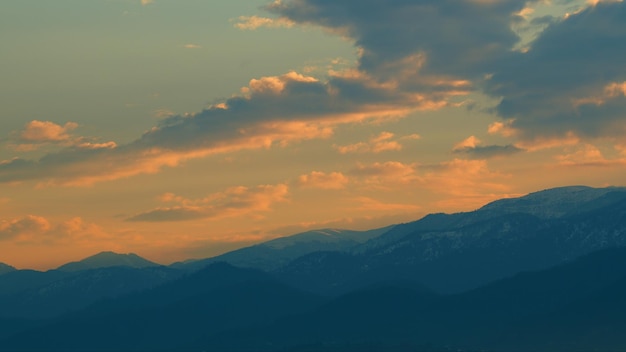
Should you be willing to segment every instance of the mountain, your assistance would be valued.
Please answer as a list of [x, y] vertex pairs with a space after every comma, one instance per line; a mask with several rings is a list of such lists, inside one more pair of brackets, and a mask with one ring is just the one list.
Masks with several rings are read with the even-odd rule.
[[132, 253], [126, 254], [119, 254], [109, 251], [105, 251], [76, 262], [67, 263], [57, 268], [58, 271], [72, 272], [84, 270], [119, 266], [123, 266], [135, 268], [141, 268], [158, 266], [159, 264], [152, 262], [140, 257], [137, 255]]
[[15, 268], [9, 265], [2, 263], [0, 263], [0, 275], [2, 275], [16, 270]]
[[624, 350], [626, 339], [623, 334], [626, 318], [626, 248], [599, 251], [562, 265], [545, 270], [522, 273], [461, 294], [442, 295], [397, 284], [380, 285], [348, 293], [304, 314], [283, 317], [270, 325], [247, 329], [237, 329], [207, 337], [202, 347], [207, 350], [259, 350], [258, 346], [273, 346], [277, 350], [339, 351], [372, 350], [382, 351], [437, 350], [497, 350], [501, 351]]
[[236, 266], [255, 268], [263, 270], [274, 270], [301, 256], [318, 251], [345, 251], [355, 247], [390, 230], [393, 226], [380, 228], [366, 231], [356, 231], [340, 229], [323, 229], [310, 231], [272, 240], [248, 247], [232, 251], [212, 258], [182, 263], [173, 264], [172, 267], [190, 270], [196, 270], [214, 262], [226, 262]]
[[181, 277], [184, 272], [179, 270], [161, 266], [157, 267], [135, 268], [119, 266], [67, 273], [60, 271], [50, 271], [34, 277], [37, 285], [31, 285], [11, 294], [4, 295], [0, 301], [0, 317], [28, 319], [47, 319], [59, 316], [85, 307], [102, 299], [112, 298], [152, 288]]
[[150, 290], [115, 299], [109, 299], [51, 323], [29, 328], [0, 341], [0, 350], [178, 350], [245, 351], [295, 350], [300, 351], [374, 351], [495, 350], [502, 351], [623, 350], [626, 344], [623, 333], [626, 321], [626, 247], [598, 251], [549, 269], [521, 273], [460, 294], [441, 295], [409, 282], [384, 282], [328, 300], [283, 285], [264, 272], [217, 263], [199, 271]]
[[479, 213], [496, 215], [500, 214], [515, 213], [523, 213], [533, 215], [543, 219], [571, 216], [603, 207], [611, 204], [616, 200], [622, 199], [626, 188], [618, 187], [596, 188], [584, 186], [570, 186], [550, 189], [532, 193], [520, 198], [509, 198], [497, 200], [486, 205], [478, 210]]
[[520, 198], [499, 200], [472, 212], [452, 214], [431, 214], [415, 222], [398, 225], [386, 232], [344, 253], [330, 252], [314, 252], [296, 259], [272, 272], [283, 280], [302, 289], [323, 294], [339, 294], [351, 291], [383, 279], [411, 280], [422, 283], [438, 292], [449, 293], [461, 292], [522, 271], [545, 269], [599, 249], [626, 245], [626, 188], [593, 188], [576, 186], [540, 191]]
[[[0, 316], [0, 326], [9, 330], [0, 333], [0, 350], [158, 350], [259, 351], [289, 350], [320, 351], [496, 350], [501, 351], [626, 350], [626, 306], [626, 188], [592, 188], [576, 186], [536, 192], [523, 197], [492, 202], [475, 211], [455, 214], [431, 214], [417, 221], [372, 233], [368, 240], [357, 241], [340, 250], [311, 251], [269, 271], [235, 267], [222, 261], [194, 271], [160, 267], [134, 268], [119, 266], [74, 272], [54, 270], [46, 273], [28, 273], [41, 282], [43, 275], [57, 275], [56, 279], [35, 287], [24, 284], [15, 271], [0, 276], [0, 312], [45, 310], [49, 306], [70, 307], [68, 314], [53, 313], [50, 320], [29, 321], [15, 318], [21, 315]], [[262, 244], [278, 255], [290, 247], [319, 242], [337, 243], [333, 231], [307, 233]], [[155, 285], [128, 291], [128, 287], [141, 282], [140, 271], [176, 272]], [[3, 288], [2, 284], [10, 279], [22, 284], [21, 290]], [[85, 296], [108, 291], [86, 307]], [[114, 291], [117, 283], [124, 289]], [[67, 305], [74, 300], [81, 305]]]
[[166, 350], [181, 349], [206, 336], [232, 329], [269, 324], [279, 317], [301, 313], [315, 308], [323, 302], [321, 298], [296, 290], [278, 282], [265, 273], [256, 270], [235, 268], [225, 263], [217, 263], [192, 274], [150, 290], [115, 299], [105, 300], [85, 310], [55, 321], [47, 325], [24, 331], [0, 342], [0, 350]]
[[115, 297], [151, 288], [175, 279], [183, 275], [184, 271], [166, 267], [148, 261], [134, 254], [121, 255], [110, 252], [103, 252], [78, 262], [68, 263], [56, 269], [43, 272], [32, 270], [16, 270], [0, 275], [0, 318], [31, 319], [47, 319], [59, 316], [85, 307], [92, 303], [102, 299]]
[[18, 270], [12, 271], [0, 276], [0, 298], [11, 295], [13, 295], [25, 290], [47, 285], [66, 277], [71, 276], [71, 273], [54, 270], [43, 272], [25, 269], [26, 270]]

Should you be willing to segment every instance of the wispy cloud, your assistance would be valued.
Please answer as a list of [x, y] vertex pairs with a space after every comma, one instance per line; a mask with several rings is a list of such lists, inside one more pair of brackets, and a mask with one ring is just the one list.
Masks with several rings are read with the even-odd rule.
[[308, 174], [300, 175], [298, 179], [298, 186], [308, 188], [327, 189], [334, 190], [341, 189], [345, 188], [350, 179], [343, 174], [339, 172], [326, 173], [317, 171], [314, 171]]
[[243, 187], [233, 187], [221, 192], [215, 193], [200, 199], [188, 199], [169, 193], [162, 196], [161, 200], [175, 205], [158, 208], [138, 214], [127, 219], [129, 221], [160, 222], [193, 220], [198, 219], [215, 219], [255, 215], [261, 217], [261, 213], [270, 211], [275, 203], [287, 201], [289, 190], [287, 185], [283, 184], [276, 185], [261, 185], [253, 188]]
[[29, 215], [22, 218], [0, 221], [0, 240], [13, 239], [20, 236], [32, 236], [49, 231], [51, 227], [50, 223], [45, 218], [33, 215]]
[[262, 27], [273, 28], [278, 28], [282, 27], [289, 28], [296, 24], [292, 21], [285, 18], [274, 18], [262, 17], [254, 15], [255, 16], [242, 16], [238, 17], [234, 26], [239, 29], [244, 30], [255, 30]]
[[387, 162], [377, 162], [369, 164], [358, 163], [356, 167], [350, 170], [349, 174], [359, 177], [369, 184], [381, 184], [396, 183], [394, 184], [408, 183], [414, 181], [418, 178], [417, 172], [417, 164], [407, 164], [395, 161], [389, 161]]
[[73, 122], [68, 122], [62, 125], [49, 121], [45, 121], [33, 120], [25, 125], [21, 131], [14, 133], [9, 142], [9, 147], [18, 151], [32, 151], [47, 146], [57, 146], [84, 149], [116, 148], [116, 143], [111, 141], [102, 143], [98, 142], [97, 139], [74, 135], [70, 132], [78, 128], [78, 124]]
[[78, 216], [65, 221], [57, 222], [56, 223], [44, 217], [35, 215], [28, 215], [23, 217], [0, 221], [0, 241], [10, 241], [25, 245], [52, 245], [66, 243], [78, 244], [82, 242], [92, 242], [105, 239], [109, 239], [112, 237], [98, 226], [92, 223], [88, 223]]
[[432, 96], [420, 94], [398, 92], [392, 86], [375, 82], [366, 76], [336, 76], [322, 82], [312, 77], [291, 72], [280, 76], [263, 77], [251, 80], [248, 86], [242, 89], [242, 95], [233, 97], [195, 114], [179, 115], [167, 118], [133, 142], [125, 145], [102, 145], [92, 144], [93, 148], [71, 148], [33, 160], [18, 158], [0, 162], [0, 182], [10, 182], [32, 180], [51, 185], [85, 185], [142, 174], [159, 172], [163, 167], [175, 167], [187, 160], [220, 153], [226, 153], [247, 149], [266, 149], [275, 145], [284, 146], [297, 141], [330, 137], [337, 125], [371, 121], [392, 116], [400, 117], [419, 109], [435, 109], [445, 105], [446, 97], [438, 93]]
[[454, 159], [429, 167], [420, 177], [419, 182], [421, 186], [435, 193], [445, 196], [443, 201], [439, 201], [436, 205], [444, 209], [469, 209], [481, 206], [492, 200], [512, 195], [511, 188], [508, 182], [510, 175], [491, 170], [486, 160], [474, 160]]
[[379, 200], [368, 197], [358, 197], [354, 199], [359, 203], [358, 209], [361, 211], [392, 212], [416, 212], [420, 210], [421, 206], [413, 204], [403, 203], [395, 203], [383, 202]]
[[607, 158], [599, 148], [590, 144], [583, 144], [570, 153], [559, 155], [555, 158], [558, 160], [559, 165], [574, 167], [616, 167], [614, 166], [626, 167], [626, 155], [612, 158]]
[[62, 126], [49, 121], [41, 121], [35, 120], [28, 123], [25, 127], [19, 134], [20, 139], [25, 142], [41, 143], [44, 142], [53, 142], [68, 141], [70, 138], [69, 132], [79, 126], [73, 122], [69, 122]]
[[337, 145], [333, 146], [342, 154], [355, 153], [367, 153], [365, 152], [378, 153], [388, 151], [399, 151], [403, 149], [403, 146], [400, 142], [400, 140], [415, 140], [420, 138], [420, 135], [414, 134], [398, 138], [394, 138], [395, 136], [393, 133], [384, 131], [378, 135], [373, 137], [367, 142], [359, 142], [354, 144], [344, 145]]
[[523, 149], [511, 144], [507, 145], [484, 145], [479, 139], [474, 136], [471, 136], [454, 146], [453, 152], [459, 154], [465, 154], [471, 157], [482, 159], [505, 156], [521, 152]]

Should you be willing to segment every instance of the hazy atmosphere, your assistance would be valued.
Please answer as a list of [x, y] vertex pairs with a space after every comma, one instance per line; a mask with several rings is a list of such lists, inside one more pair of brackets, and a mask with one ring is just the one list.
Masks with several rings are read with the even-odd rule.
[[516, 197], [538, 190], [566, 185], [623, 186], [626, 167], [626, 3], [619, 1], [581, 0], [522, 0], [342, 1], [306, 0], [260, 1], [152, 0], [2, 0], [0, 8], [0, 261], [21, 268], [47, 269], [103, 251], [133, 252], [163, 265], [189, 258], [204, 258], [255, 243], [316, 228], [370, 229], [418, 219], [428, 213], [470, 211], [498, 198]]

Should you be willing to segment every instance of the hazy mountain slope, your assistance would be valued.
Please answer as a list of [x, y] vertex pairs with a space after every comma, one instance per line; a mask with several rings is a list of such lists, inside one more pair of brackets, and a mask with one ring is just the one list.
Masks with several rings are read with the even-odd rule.
[[117, 299], [107, 300], [49, 325], [28, 330], [0, 341], [0, 350], [136, 349], [227, 350], [259, 351], [264, 350], [408, 350], [458, 349], [473, 350], [580, 350], [598, 346], [608, 350], [620, 350], [626, 340], [623, 334], [626, 318], [626, 248], [613, 248], [598, 251], [549, 269], [520, 273], [473, 290], [453, 295], [439, 295], [408, 282], [382, 283], [327, 301], [280, 284], [261, 271], [235, 268], [225, 263], [214, 264], [205, 269], [150, 290]]
[[11, 272], [16, 270], [15, 268], [9, 265], [2, 263], [0, 263], [0, 275], [7, 274], [5, 273]]
[[263, 270], [273, 270], [286, 264], [290, 261], [304, 255], [319, 251], [345, 251], [357, 246], [390, 230], [393, 226], [365, 231], [357, 231], [338, 229], [324, 229], [310, 231], [272, 240], [248, 247], [232, 251], [212, 258], [182, 263], [176, 263], [171, 267], [196, 270], [214, 262], [227, 262], [235, 266], [255, 268]]
[[5, 296], [0, 302], [0, 316], [35, 319], [50, 318], [78, 309], [105, 298], [110, 298], [154, 287], [182, 276], [183, 272], [175, 269], [164, 267], [153, 267], [140, 269], [128, 267], [109, 267], [78, 272], [74, 275], [69, 275], [49, 283], [22, 291], [12, 295]]
[[159, 264], [152, 262], [140, 257], [137, 255], [132, 253], [126, 254], [120, 254], [108, 251], [96, 254], [80, 261], [68, 263], [61, 266], [56, 270], [63, 271], [70, 271], [68, 272], [119, 266], [123, 266], [135, 268], [141, 268], [159, 266]]
[[[118, 300], [109, 300], [96, 307], [50, 325], [18, 334], [7, 340], [0, 342], [0, 349], [19, 350], [42, 349], [46, 350], [91, 349], [141, 350], [168, 349], [188, 345], [192, 341], [216, 332], [257, 324], [266, 324], [281, 316], [299, 313], [317, 306], [322, 302], [320, 298], [295, 290], [277, 282], [261, 272], [235, 268], [224, 264], [215, 264], [197, 273], [149, 291]], [[115, 305], [118, 309], [109, 309]]]
[[0, 297], [8, 295], [12, 295], [28, 289], [42, 286], [72, 275], [71, 273], [63, 272], [55, 270], [51, 270], [46, 272], [42, 272], [33, 270], [15, 270], [0, 276]]
[[257, 350], [256, 346], [267, 346], [295, 350], [347, 350], [367, 348], [375, 350], [393, 350], [398, 347], [404, 350], [438, 350], [442, 349], [497, 350], [575, 350], [604, 348], [608, 350], [621, 350], [626, 344], [623, 328], [626, 324], [626, 248], [599, 251], [551, 269], [520, 274], [462, 294], [447, 296], [440, 296], [395, 285], [389, 285], [354, 292], [337, 298], [323, 306], [308, 313], [284, 318], [270, 326], [253, 329], [232, 331], [214, 336], [206, 341], [206, 350]]
[[[43, 324], [39, 321], [33, 321], [22, 319], [0, 318], [0, 341], [11, 336], [15, 334], [26, 330], [33, 329]], [[2, 350], [1, 346], [0, 350]]]
[[[400, 225], [354, 249], [350, 254], [341, 256], [319, 253], [304, 256], [275, 271], [280, 278], [303, 289], [315, 292], [335, 294], [352, 290], [385, 277], [418, 281], [440, 292], [460, 292], [521, 271], [546, 268], [599, 249], [626, 245], [626, 191], [621, 188], [593, 189], [581, 187], [573, 187], [539, 192], [517, 199], [495, 202], [474, 212], [447, 215], [441, 214], [429, 215], [418, 221]], [[582, 198], [577, 201], [571, 199], [579, 194]], [[542, 202], [549, 203], [551, 207], [544, 207]], [[518, 209], [513, 204], [521, 204]], [[503, 204], [502, 210], [497, 204]]]
[[502, 332], [499, 337], [495, 339], [493, 346], [512, 349], [513, 347], [548, 351], [549, 350], [589, 351], [593, 350], [618, 351], [626, 351], [626, 338], [623, 333], [626, 329], [626, 277], [612, 285], [589, 296], [569, 304], [555, 311], [530, 317]]
[[[522, 198], [494, 202], [474, 212], [454, 214], [434, 214], [374, 236], [367, 242], [341, 250], [311, 252], [270, 273], [217, 263], [149, 290], [101, 301], [47, 325], [29, 329], [0, 341], [0, 350], [128, 349], [243, 350], [419, 350], [448, 349], [491, 350], [532, 350], [543, 351], [588, 349], [623, 350], [626, 346], [623, 332], [626, 326], [626, 191], [620, 188], [594, 189], [583, 187], [570, 187], [534, 193]], [[50, 271], [51, 275], [66, 275], [46, 286], [43, 292], [58, 292], [48, 304], [55, 305], [55, 299], [79, 300], [70, 294], [54, 290], [62, 282], [75, 282], [77, 288], [93, 285], [93, 277], [80, 281], [79, 274], [112, 270], [132, 271], [140, 269], [116, 267], [82, 272]], [[320, 235], [330, 238], [328, 234], [310, 233], [299, 237], [274, 242], [274, 249], [283, 250], [295, 244], [307, 243]], [[294, 289], [291, 285], [316, 292], [343, 294], [331, 300]], [[23, 311], [37, 306], [12, 304], [6, 300], [7, 310], [14, 306]], [[424, 288], [420, 282], [439, 291], [458, 293], [441, 295]], [[18, 271], [0, 276], [0, 283], [17, 275]], [[104, 291], [117, 281], [112, 281], [96, 290]], [[32, 287], [19, 294], [37, 291]], [[273, 275], [288, 283], [279, 283]]]
[[531, 193], [526, 196], [518, 198], [510, 198], [497, 200], [486, 205], [478, 210], [479, 213], [494, 214], [517, 213], [523, 213], [533, 215], [543, 219], [552, 218], [557, 218], [570, 215], [574, 215], [609, 205], [614, 201], [621, 198], [626, 189], [619, 187], [595, 188], [584, 186], [570, 186], [550, 189]]
[[626, 188], [620, 187], [594, 188], [583, 186], [573, 186], [554, 188], [532, 193], [518, 198], [507, 198], [494, 201], [474, 211], [450, 214], [437, 213], [427, 215], [420, 220], [396, 226], [391, 230], [375, 239], [369, 241], [353, 251], [361, 254], [375, 247], [382, 247], [396, 242], [404, 237], [418, 233], [435, 233], [456, 230], [472, 224], [477, 224], [510, 214], [524, 214], [544, 220], [576, 215], [613, 205], [626, 198]]

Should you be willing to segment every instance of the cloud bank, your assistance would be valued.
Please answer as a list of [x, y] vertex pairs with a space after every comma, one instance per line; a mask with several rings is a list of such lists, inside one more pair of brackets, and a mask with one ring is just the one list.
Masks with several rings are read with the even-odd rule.
[[[175, 167], [190, 159], [247, 149], [263, 149], [285, 146], [300, 141], [330, 137], [339, 125], [403, 116], [416, 111], [458, 105], [458, 97], [479, 91], [500, 100], [494, 110], [499, 120], [492, 130], [517, 140], [509, 145], [477, 145], [454, 150], [470, 157], [505, 156], [523, 149], [532, 150], [573, 141], [606, 138], [617, 140], [626, 136], [626, 66], [622, 63], [626, 53], [626, 2], [597, 2], [561, 19], [554, 20], [522, 51], [514, 49], [521, 39], [512, 27], [528, 19], [530, 2], [515, 0], [488, 1], [466, 0], [366, 0], [360, 1], [292, 0], [274, 2], [265, 8], [276, 17], [271, 22], [320, 27], [353, 42], [359, 53], [357, 66], [320, 79], [294, 72], [251, 80], [240, 94], [195, 113], [168, 117], [129, 144], [102, 143], [73, 136], [74, 123], [59, 125], [43, 121], [32, 121], [18, 136], [18, 146], [37, 148], [43, 143], [64, 147], [35, 160], [21, 157], [0, 161], [0, 182], [18, 182], [32, 180], [44, 185], [85, 185], [159, 171], [165, 167]], [[382, 135], [363, 144], [336, 147], [341, 152], [399, 150], [401, 143]], [[253, 28], [270, 23], [260, 18], [242, 18], [242, 25]]]

